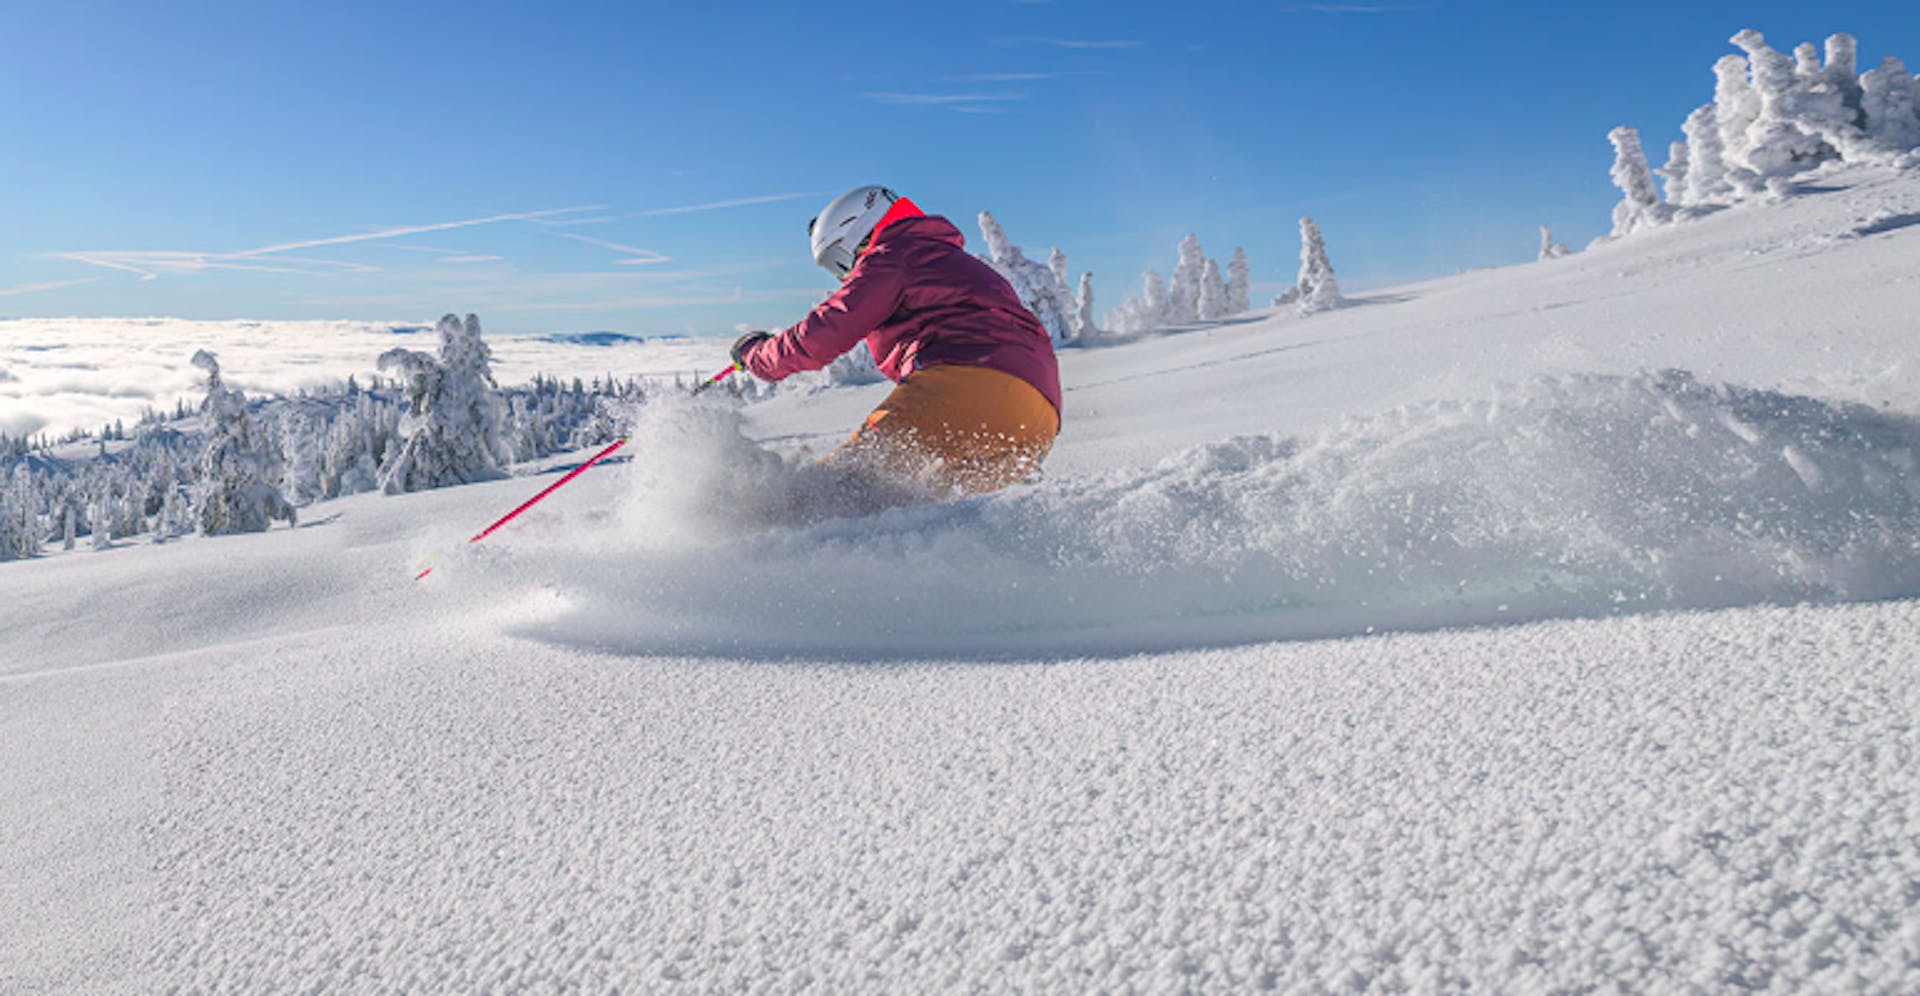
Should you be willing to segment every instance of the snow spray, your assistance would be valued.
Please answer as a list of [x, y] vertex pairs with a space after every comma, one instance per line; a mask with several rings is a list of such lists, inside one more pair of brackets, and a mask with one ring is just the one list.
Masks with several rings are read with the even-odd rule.
[[[468, 543], [478, 543], [497, 530], [629, 442], [629, 437], [623, 436], [588, 459], [556, 481], [469, 539]], [[737, 363], [727, 367], [692, 388], [692, 395], [697, 395], [720, 382], [743, 367]], [[423, 579], [433, 571], [439, 559], [436, 555], [415, 577], [416, 581]]]

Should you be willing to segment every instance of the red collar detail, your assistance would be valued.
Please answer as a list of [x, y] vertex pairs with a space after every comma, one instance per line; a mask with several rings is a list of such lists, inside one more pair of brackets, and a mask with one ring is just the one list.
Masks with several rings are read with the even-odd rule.
[[894, 201], [889, 210], [875, 227], [872, 234], [867, 240], [861, 255], [870, 250], [882, 231], [895, 222], [911, 218], [924, 216], [924, 212], [907, 197], [901, 196]]

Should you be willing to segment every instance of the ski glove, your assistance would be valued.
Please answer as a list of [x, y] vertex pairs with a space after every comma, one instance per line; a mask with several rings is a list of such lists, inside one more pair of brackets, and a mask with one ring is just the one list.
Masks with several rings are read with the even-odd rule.
[[730, 355], [736, 367], [746, 369], [746, 357], [756, 346], [772, 338], [772, 334], [764, 331], [753, 331], [745, 334], [735, 341], [730, 350]]

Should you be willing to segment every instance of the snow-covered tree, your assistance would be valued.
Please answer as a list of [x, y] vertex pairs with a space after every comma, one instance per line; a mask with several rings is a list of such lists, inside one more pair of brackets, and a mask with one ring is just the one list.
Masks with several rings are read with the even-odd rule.
[[1129, 299], [1107, 317], [1108, 330], [1115, 333], [1127, 335], [1157, 330], [1169, 324], [1169, 307], [1166, 287], [1160, 276], [1155, 271], [1145, 271], [1142, 276], [1143, 283], [1142, 294], [1137, 298]]
[[383, 403], [373, 396], [355, 389], [350, 391], [346, 405], [334, 416], [326, 431], [320, 463], [321, 493], [328, 498], [374, 490], [380, 487], [380, 468], [390, 449], [396, 448], [401, 414], [398, 406]]
[[1669, 158], [1666, 164], [1655, 172], [1664, 181], [1667, 202], [1671, 204], [1683, 203], [1687, 196], [1690, 179], [1689, 146], [1684, 142], [1672, 142], [1669, 148]]
[[102, 496], [98, 496], [89, 504], [88, 517], [91, 524], [90, 539], [90, 549], [97, 551], [111, 548], [114, 535], [113, 518], [106, 499]]
[[1614, 129], [1608, 136], [1615, 149], [1616, 156], [1611, 176], [1623, 194], [1623, 199], [1614, 209], [1612, 236], [1618, 237], [1667, 222], [1672, 218], [1672, 207], [1662, 203], [1641, 145], [1638, 133], [1634, 128], [1622, 126]]
[[504, 438], [505, 407], [499, 401], [490, 368], [490, 354], [476, 316], [469, 314], [464, 321], [449, 313], [438, 322], [439, 356], [398, 348], [383, 353], [377, 361], [381, 371], [398, 371], [405, 381], [409, 407], [398, 428], [403, 442], [381, 469], [381, 489], [394, 494], [505, 477], [502, 467], [512, 457]]
[[1803, 42], [1794, 49], [1795, 74], [1804, 80], [1822, 75], [1822, 67], [1818, 49], [1810, 42]]
[[1019, 247], [1012, 244], [997, 221], [989, 212], [981, 211], [978, 221], [989, 250], [989, 262], [1009, 283], [1024, 303], [1042, 323], [1057, 345], [1070, 341], [1073, 334], [1071, 319], [1073, 308], [1070, 294], [1064, 284], [1048, 266], [1027, 258]]
[[278, 422], [282, 475], [279, 489], [297, 506], [322, 497], [322, 461], [324, 450], [325, 425], [315, 417], [299, 412], [289, 412]]
[[1052, 248], [1047, 264], [1049, 269], [1053, 274], [1057, 282], [1064, 288], [1070, 286], [1070, 281], [1068, 265], [1065, 255], [1058, 246]]
[[1734, 36], [1730, 41], [1747, 53], [1753, 91], [1759, 99], [1759, 114], [1749, 127], [1744, 165], [1762, 178], [1785, 177], [1840, 155], [1837, 149], [1824, 138], [1836, 137], [1846, 118], [1840, 94], [1827, 86], [1818, 71], [1803, 73], [1794, 58], [1769, 47], [1760, 33], [1747, 28]]
[[163, 495], [161, 505], [155, 518], [154, 529], [157, 539], [163, 540], [185, 535], [194, 531], [198, 527], [194, 514], [191, 488], [185, 484], [168, 489]]
[[1301, 266], [1297, 283], [1298, 293], [1295, 301], [1301, 314], [1308, 315], [1338, 307], [1344, 302], [1334, 275], [1321, 229], [1311, 216], [1305, 216], [1300, 221], [1301, 243]]
[[1153, 322], [1152, 327], [1161, 327], [1168, 323], [1170, 315], [1170, 302], [1166, 285], [1155, 271], [1145, 271], [1143, 275], [1143, 292], [1140, 300], [1142, 317]]
[[887, 378], [880, 372], [869, 347], [863, 342], [830, 363], [825, 371], [829, 383], [835, 385], [859, 385], [885, 382]]
[[1228, 265], [1227, 291], [1227, 305], [1230, 314], [1238, 314], [1250, 310], [1250, 264], [1243, 248], [1236, 247]]
[[1900, 59], [1888, 55], [1879, 67], [1863, 75], [1860, 81], [1864, 136], [1889, 150], [1907, 150], [1920, 146], [1920, 112], [1915, 105], [1920, 102], [1920, 81], [1909, 74]]
[[1669, 191], [1669, 201], [1679, 205], [1693, 205], [1721, 202], [1734, 195], [1737, 189], [1729, 174], [1721, 133], [1717, 119], [1717, 105], [1707, 103], [1690, 114], [1683, 126], [1688, 158], [1686, 181], [1680, 192]]
[[1748, 150], [1751, 146], [1750, 129], [1760, 116], [1760, 98], [1752, 87], [1747, 59], [1736, 55], [1726, 55], [1716, 62], [1714, 69], [1716, 79], [1713, 120], [1717, 128], [1728, 182], [1741, 197], [1765, 189], [1763, 180], [1746, 166]]
[[1787, 178], [1832, 161], [1900, 166], [1920, 160], [1920, 84], [1896, 58], [1887, 58], [1878, 69], [1859, 74], [1857, 41], [1851, 35], [1835, 34], [1826, 39], [1824, 62], [1813, 44], [1798, 44], [1790, 55], [1771, 48], [1760, 33], [1745, 29], [1729, 40], [1746, 54], [1723, 56], [1714, 66], [1716, 82], [1713, 102], [1692, 112], [1683, 126], [1685, 141], [1674, 146], [1672, 159], [1660, 172], [1668, 181], [1666, 202], [1648, 202], [1638, 171], [1637, 135], [1631, 150], [1616, 145], [1615, 179], [1627, 196], [1615, 212], [1615, 235], [1673, 218], [1698, 216], [1704, 209], [1764, 193], [1776, 196], [1792, 190]]
[[1850, 122], [1857, 127], [1862, 126], [1862, 81], [1858, 74], [1857, 40], [1849, 34], [1837, 33], [1826, 39], [1826, 62], [1822, 73], [1828, 84], [1841, 94], [1843, 104], [1848, 109]]
[[1538, 259], [1543, 260], [1563, 257], [1570, 254], [1570, 249], [1565, 245], [1555, 241], [1551, 227], [1542, 224], [1539, 228], [1541, 239]]
[[25, 464], [18, 464], [10, 474], [0, 478], [0, 561], [32, 557], [40, 551], [41, 539], [38, 517], [39, 499], [33, 478]]
[[1192, 322], [1200, 318], [1199, 302], [1202, 273], [1205, 263], [1204, 254], [1196, 235], [1189, 234], [1181, 240], [1178, 249], [1179, 258], [1168, 283], [1169, 317], [1172, 323]]
[[1079, 336], [1090, 337], [1098, 335], [1099, 331], [1096, 325], [1094, 308], [1095, 304], [1092, 272], [1081, 274], [1076, 302], [1076, 329]]
[[1215, 260], [1209, 258], [1204, 263], [1198, 284], [1198, 318], [1208, 321], [1217, 320], [1229, 314], [1226, 285]]
[[[248, 412], [244, 394], [223, 384], [216, 355], [203, 349], [192, 356], [191, 364], [207, 373], [208, 393], [200, 409], [207, 423], [207, 438], [200, 457], [195, 502], [200, 531], [206, 535], [265, 531], [275, 518], [295, 522], [295, 510], [269, 481], [276, 476], [263, 439]], [[97, 545], [110, 530], [103, 509], [89, 511]]]

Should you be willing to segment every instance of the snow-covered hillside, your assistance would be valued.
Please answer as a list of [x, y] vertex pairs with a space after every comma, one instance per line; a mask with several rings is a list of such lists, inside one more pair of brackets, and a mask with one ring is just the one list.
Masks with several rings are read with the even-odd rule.
[[658, 400], [639, 411], [630, 460], [594, 471], [419, 585], [412, 570], [528, 496], [528, 477], [402, 496], [363, 494], [309, 506], [296, 530], [69, 553], [0, 565], [0, 990], [617, 990], [1212, 991], [1394, 988], [1913, 991], [1920, 982], [1920, 369], [1920, 175], [1854, 167], [1804, 179], [1805, 196], [1752, 202], [1556, 259], [1356, 296], [1344, 308], [1304, 317], [1293, 307], [1063, 357], [1066, 427], [1043, 481], [983, 499], [847, 518], [802, 455], [832, 446], [885, 391], [884, 385], [781, 394], [748, 408]]

